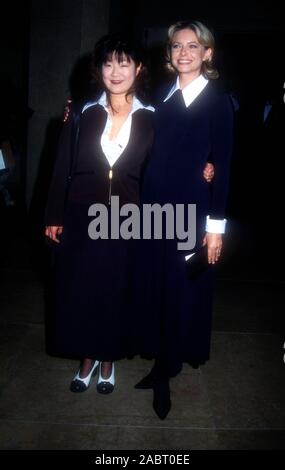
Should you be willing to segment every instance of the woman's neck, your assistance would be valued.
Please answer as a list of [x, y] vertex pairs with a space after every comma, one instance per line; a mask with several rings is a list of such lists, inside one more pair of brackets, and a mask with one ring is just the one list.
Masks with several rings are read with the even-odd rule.
[[197, 78], [200, 76], [200, 71], [196, 72], [198, 73], [188, 74], [179, 74], [179, 84], [181, 89], [183, 89]]
[[129, 111], [132, 105], [132, 101], [133, 99], [132, 95], [125, 96], [127, 95], [124, 94], [110, 94], [110, 98], [111, 110], [112, 114], [114, 112], [120, 114], [124, 114], [128, 111]]

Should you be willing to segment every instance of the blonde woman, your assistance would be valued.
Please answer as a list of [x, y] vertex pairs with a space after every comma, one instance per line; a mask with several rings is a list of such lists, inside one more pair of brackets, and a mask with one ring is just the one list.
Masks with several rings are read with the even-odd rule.
[[[223, 240], [226, 225], [225, 210], [228, 187], [232, 144], [233, 113], [230, 98], [220, 87], [217, 80], [218, 74], [212, 63], [215, 46], [214, 38], [210, 30], [199, 21], [176, 23], [169, 28], [168, 35], [167, 55], [168, 65], [176, 74], [175, 82], [160, 106], [156, 108], [154, 123], [154, 142], [149, 163], [146, 169], [143, 190], [143, 203], [196, 204], [196, 247], [191, 251], [195, 252], [207, 245], [208, 268], [195, 280], [189, 278], [186, 271], [187, 255], [192, 253], [177, 250], [177, 240], [151, 240], [147, 242], [142, 265], [143, 304], [142, 319], [138, 335], [138, 342], [145, 355], [156, 357], [155, 365], [149, 375], [137, 384], [136, 388], [154, 388], [154, 408], [161, 420], [166, 417], [171, 407], [169, 378], [177, 375], [185, 362], [197, 367], [209, 360], [211, 329], [212, 294], [212, 268], [221, 256]], [[202, 176], [203, 169], [208, 159], [214, 163], [215, 174], [212, 184], [207, 184]]]

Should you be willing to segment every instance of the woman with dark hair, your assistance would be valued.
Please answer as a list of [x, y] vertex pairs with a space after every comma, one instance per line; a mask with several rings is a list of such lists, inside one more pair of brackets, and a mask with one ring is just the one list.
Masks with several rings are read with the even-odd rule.
[[90, 222], [89, 207], [95, 203], [103, 204], [107, 209], [107, 222], [110, 227], [112, 196], [119, 196], [119, 210], [122, 205], [128, 203], [138, 204], [141, 173], [153, 139], [152, 124], [153, 108], [146, 104], [146, 80], [143, 54], [140, 48], [122, 34], [104, 36], [95, 46], [92, 65], [94, 77], [101, 92], [99, 98], [86, 104], [81, 110], [76, 143], [72, 139], [74, 121], [70, 118], [65, 122], [59, 144], [57, 157], [46, 210], [46, 226], [45, 233], [55, 244], [55, 300], [52, 333], [48, 341], [48, 349], [52, 354], [77, 358], [81, 358], [80, 369], [72, 381], [70, 388], [72, 392], [83, 392], [89, 387], [91, 378], [99, 368], [97, 391], [101, 393], [112, 393], [115, 384], [114, 361], [132, 354], [129, 330], [130, 298], [130, 281], [132, 274], [131, 240], [124, 240], [119, 234], [116, 240], [105, 237], [94, 240], [87, 234]]
[[[222, 235], [225, 230], [225, 211], [232, 147], [233, 112], [230, 97], [215, 83], [218, 76], [212, 62], [215, 44], [213, 35], [208, 28], [199, 22], [179, 22], [168, 29], [168, 65], [176, 74], [176, 81], [163, 101], [156, 109], [154, 120], [154, 143], [144, 177], [142, 196], [143, 203], [154, 204], [196, 204], [196, 244], [192, 251], [184, 252], [177, 249], [177, 239], [150, 240], [145, 242], [146, 247], [141, 265], [140, 299], [144, 299], [141, 321], [138, 325], [138, 336], [137, 343], [144, 354], [156, 358], [154, 366], [150, 373], [135, 386], [140, 389], [153, 388], [154, 392], [153, 408], [162, 420], [166, 417], [171, 407], [169, 378], [175, 376], [181, 371], [183, 362], [187, 362], [195, 368], [209, 360], [211, 329], [212, 294], [212, 267], [220, 258], [222, 247]], [[198, 275], [192, 278], [189, 257], [198, 251], [202, 255], [205, 250], [206, 268]], [[212, 184], [206, 184], [201, 175], [207, 160], [214, 162], [215, 174]], [[189, 223], [185, 210], [185, 227]]]

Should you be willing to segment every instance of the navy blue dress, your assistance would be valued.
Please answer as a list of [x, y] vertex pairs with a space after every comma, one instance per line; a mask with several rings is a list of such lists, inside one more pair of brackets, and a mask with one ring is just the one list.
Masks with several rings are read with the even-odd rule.
[[[177, 91], [156, 109], [154, 123], [154, 143], [144, 178], [142, 203], [196, 204], [196, 245], [194, 251], [201, 245], [205, 232], [206, 215], [216, 220], [224, 218], [229, 178], [232, 143], [233, 110], [229, 96], [223, 92], [211, 81], [186, 109], [181, 91]], [[147, 357], [162, 358], [168, 376], [175, 376], [181, 369], [184, 361], [196, 367], [209, 359], [211, 328], [212, 294], [212, 266], [198, 278], [191, 281], [187, 276], [185, 266], [185, 256], [188, 252], [177, 250], [177, 240], [164, 240], [145, 240], [142, 252], [140, 279], [137, 287], [140, 291], [139, 298], [144, 300], [137, 306], [140, 311], [137, 333], [137, 343], [141, 353]], [[203, 170], [208, 160], [215, 164], [215, 177], [211, 184], [207, 183], [203, 177]]]
[[[134, 277], [134, 240], [114, 239], [91, 239], [88, 234], [88, 227], [92, 219], [88, 215], [88, 208], [96, 202], [108, 207], [109, 191], [109, 164], [102, 150], [100, 142], [102, 133], [106, 125], [107, 113], [102, 106], [97, 104], [84, 111], [81, 118], [78, 155], [75, 161], [72, 179], [68, 190], [68, 179], [72, 153], [71, 142], [72, 122], [67, 122], [64, 126], [60, 139], [55, 167], [47, 204], [45, 221], [46, 225], [64, 226], [60, 244], [54, 244], [54, 303], [48, 319], [47, 351], [55, 355], [80, 358], [92, 358], [103, 361], [110, 361], [133, 355], [135, 351], [130, 332], [134, 317], [132, 305], [131, 281]], [[140, 196], [141, 177], [153, 138], [152, 120], [154, 113], [146, 109], [139, 109], [133, 113], [131, 131], [129, 141], [123, 152], [113, 166], [113, 174], [111, 195], [120, 197], [120, 206], [127, 203], [138, 204]]]

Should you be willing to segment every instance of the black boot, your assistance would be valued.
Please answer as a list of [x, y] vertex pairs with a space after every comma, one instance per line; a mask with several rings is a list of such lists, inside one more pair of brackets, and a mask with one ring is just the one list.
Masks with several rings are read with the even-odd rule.
[[139, 389], [149, 389], [153, 388], [154, 384], [154, 378], [155, 376], [154, 367], [153, 367], [148, 375], [147, 375], [140, 381], [134, 386], [134, 388]]
[[171, 406], [169, 380], [168, 378], [161, 378], [156, 377], [154, 381], [153, 390], [153, 406], [154, 410], [160, 419], [165, 419], [169, 412], [171, 408]]

